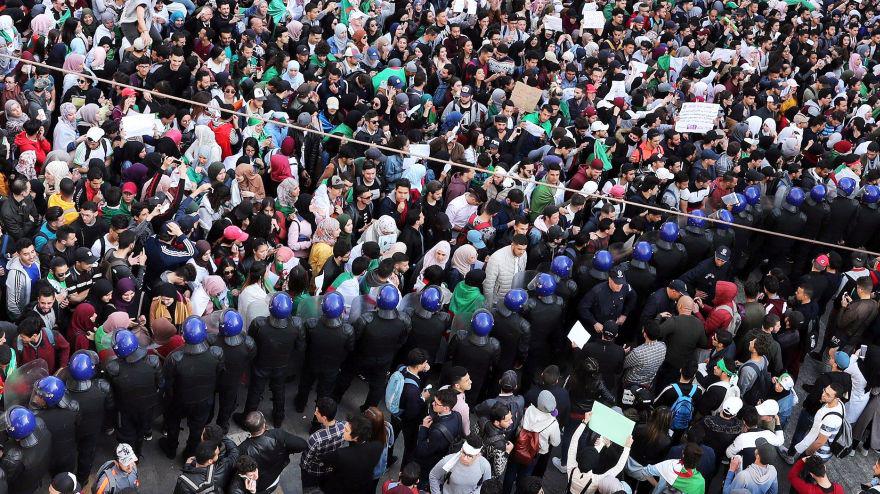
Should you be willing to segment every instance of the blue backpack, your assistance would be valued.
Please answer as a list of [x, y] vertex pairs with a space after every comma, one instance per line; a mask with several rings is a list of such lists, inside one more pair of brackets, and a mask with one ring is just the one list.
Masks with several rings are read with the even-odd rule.
[[692, 419], [694, 410], [693, 399], [697, 389], [697, 385], [692, 385], [689, 394], [684, 395], [678, 383], [671, 385], [678, 396], [671, 408], [672, 416], [672, 430], [686, 430]]
[[392, 373], [387, 384], [385, 394], [385, 400], [387, 409], [393, 416], [400, 416], [400, 400], [405, 384], [419, 385], [416, 381], [408, 377], [404, 377], [403, 372], [406, 366], [400, 366], [396, 371]]

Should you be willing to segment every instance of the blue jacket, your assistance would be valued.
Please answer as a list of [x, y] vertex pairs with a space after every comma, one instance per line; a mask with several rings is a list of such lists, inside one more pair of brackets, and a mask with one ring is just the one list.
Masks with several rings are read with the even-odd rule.
[[157, 280], [164, 271], [175, 268], [187, 262], [192, 258], [195, 252], [194, 244], [184, 235], [182, 235], [169, 244], [163, 243], [155, 236], [148, 237], [145, 243], [144, 248], [147, 258], [144, 280], [147, 286], [151, 286]]

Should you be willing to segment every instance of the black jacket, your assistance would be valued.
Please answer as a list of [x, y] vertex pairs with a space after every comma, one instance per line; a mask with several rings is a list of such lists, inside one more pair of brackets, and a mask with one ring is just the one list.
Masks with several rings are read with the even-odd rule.
[[194, 461], [184, 465], [175, 487], [174, 494], [187, 494], [196, 492], [188, 482], [184, 481], [182, 477], [187, 477], [194, 485], [198, 486], [208, 481], [209, 472], [211, 476], [211, 482], [215, 485], [218, 492], [225, 492], [226, 488], [230, 483], [231, 477], [234, 473], [234, 466], [240, 454], [238, 449], [233, 441], [225, 437], [222, 441], [225, 451], [216, 462], [208, 467], [198, 467]]
[[[269, 488], [281, 474], [284, 469], [290, 462], [290, 455], [305, 451], [308, 446], [305, 440], [282, 429], [271, 429], [258, 436], [245, 439], [238, 447], [239, 454], [248, 455], [256, 461], [260, 473], [257, 485], [257, 491], [263, 491]], [[376, 461], [370, 464], [375, 465]]]
[[11, 196], [4, 200], [0, 209], [0, 217], [5, 231], [12, 239], [26, 238], [33, 238], [40, 228], [39, 215], [31, 197], [27, 196], [20, 202], [15, 201]]
[[374, 491], [373, 480], [373, 471], [381, 456], [385, 445], [381, 442], [375, 441], [370, 441], [361, 443], [351, 444], [347, 447], [337, 449], [327, 455], [324, 462], [332, 468], [333, 472], [325, 477], [320, 489], [326, 494], [370, 494]]

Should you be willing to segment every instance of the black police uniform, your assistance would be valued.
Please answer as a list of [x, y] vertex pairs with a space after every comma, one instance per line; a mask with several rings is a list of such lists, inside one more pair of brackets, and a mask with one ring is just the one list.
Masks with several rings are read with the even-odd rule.
[[51, 445], [52, 438], [51, 433], [42, 419], [37, 417], [36, 427], [33, 433], [37, 441], [35, 445], [28, 447], [24, 447], [17, 443], [6, 448], [0, 464], [7, 477], [8, 490], [10, 494], [33, 494], [41, 489], [43, 479], [49, 475], [49, 468], [52, 450]]
[[451, 326], [452, 318], [448, 312], [440, 310], [433, 313], [424, 309], [420, 305], [407, 311], [412, 323], [412, 328], [406, 341], [398, 355], [396, 361], [401, 362], [405, 361], [407, 353], [414, 348], [420, 348], [427, 353], [429, 363], [433, 364], [438, 361], [438, 353], [444, 336]]
[[500, 344], [500, 353], [497, 368], [496, 377], [500, 378], [500, 374], [507, 370], [515, 368], [517, 363], [524, 364], [528, 357], [531, 334], [531, 324], [521, 315], [506, 308], [503, 304], [499, 304], [492, 312], [494, 323], [492, 335]]
[[838, 194], [830, 204], [829, 217], [818, 237], [821, 241], [833, 244], [837, 244], [841, 242], [851, 222], [859, 208], [858, 202], [851, 198]]
[[77, 444], [78, 430], [80, 426], [80, 416], [79, 403], [66, 397], [56, 406], [41, 408], [34, 408], [35, 415], [42, 419], [51, 435], [51, 457], [49, 465], [49, 472], [51, 476], [65, 472], [75, 472], [77, 465]]
[[880, 229], [880, 207], [876, 204], [861, 203], [854, 218], [852, 220], [849, 226], [849, 233], [846, 239], [846, 244], [851, 247], [858, 248], [868, 247], [873, 249], [877, 230]]
[[713, 240], [711, 232], [704, 228], [688, 225], [684, 230], [678, 241], [684, 246], [687, 254], [683, 269], [686, 270], [693, 268], [701, 260], [706, 258], [712, 252]]
[[[734, 228], [734, 245], [733, 243], [731, 262], [736, 273], [740, 274], [748, 263], [752, 240], [754, 233], [750, 230], [743, 228]], [[749, 227], [753, 226], [755, 220], [751, 212], [747, 209], [735, 214], [734, 215], [734, 224], [740, 226], [745, 226]]]
[[79, 404], [80, 416], [80, 423], [77, 429], [77, 449], [78, 453], [76, 475], [81, 484], [85, 484], [88, 479], [94, 460], [97, 441], [103, 429], [106, 414], [111, 413], [114, 409], [114, 403], [112, 389], [109, 382], [103, 379], [94, 379], [86, 381], [69, 380], [67, 387], [68, 393]]
[[530, 297], [525, 316], [530, 325], [529, 344], [529, 350], [525, 367], [526, 377], [523, 381], [524, 388], [531, 383], [531, 377], [536, 373], [542, 371], [544, 367], [550, 363], [553, 353], [557, 350], [562, 332], [562, 325], [564, 310], [562, 299], [554, 294], [546, 297]]
[[284, 420], [285, 395], [285, 385], [291, 361], [302, 326], [302, 321], [296, 317], [280, 320], [267, 315], [256, 318], [251, 324], [248, 332], [253, 338], [256, 344], [257, 352], [252, 362], [251, 377], [243, 414], [232, 416], [237, 422], [241, 422], [246, 414], [257, 409], [261, 401], [267, 383], [272, 393], [273, 409], [273, 422], [278, 427]]
[[[775, 208], [771, 211], [766, 220], [765, 228], [771, 231], [797, 237], [803, 229], [807, 221], [806, 216], [799, 208], [793, 211], [785, 206], [781, 208]], [[775, 235], [765, 235], [762, 250], [769, 261], [771, 268], [781, 268], [788, 275], [791, 271], [790, 258], [796, 243], [796, 240]]]
[[313, 385], [317, 380], [316, 393], [316, 398], [331, 396], [341, 367], [355, 347], [355, 329], [341, 318], [329, 319], [323, 317], [307, 319], [300, 337], [300, 346], [305, 349], [305, 359], [297, 393], [294, 401], [295, 409], [301, 413], [304, 409]]
[[251, 336], [243, 333], [232, 337], [225, 337], [215, 334], [209, 334], [209, 345], [221, 348], [223, 357], [223, 370], [217, 384], [217, 392], [219, 404], [216, 424], [222, 427], [224, 431], [228, 431], [230, 420], [238, 404], [238, 396], [241, 385], [241, 378], [248, 370], [256, 353], [256, 343]]
[[479, 336], [472, 332], [466, 331], [458, 331], [450, 341], [449, 350], [449, 361], [452, 366], [461, 366], [467, 369], [472, 382], [472, 388], [466, 392], [466, 401], [473, 405], [482, 397], [483, 389], [488, 377], [493, 369], [497, 368], [500, 355], [500, 342], [492, 336]]
[[656, 241], [652, 258], [651, 263], [656, 269], [658, 281], [658, 285], [664, 285], [681, 274], [684, 270], [685, 263], [687, 256], [687, 252], [685, 248], [681, 243], [675, 242], [670, 243], [661, 239]]
[[[802, 210], [807, 219], [800, 236], [804, 238], [813, 239], [817, 239], [824, 227], [830, 217], [830, 205], [825, 201], [816, 202], [808, 195], [802, 207]], [[800, 242], [796, 249], [795, 260], [795, 272], [804, 272], [809, 270], [809, 266], [817, 251], [817, 246], [808, 242]]]
[[213, 411], [215, 394], [217, 390], [218, 379], [223, 371], [223, 350], [215, 346], [209, 346], [206, 342], [194, 345], [188, 344], [181, 349], [170, 354], [165, 362], [163, 370], [166, 405], [165, 421], [166, 437], [159, 443], [167, 456], [171, 458], [175, 457], [179, 442], [180, 422], [186, 418], [189, 431], [183, 457], [188, 458], [195, 450], [201, 439], [202, 429], [209, 423]]
[[122, 359], [116, 358], [107, 363], [106, 368], [107, 374], [112, 387], [118, 413], [117, 436], [118, 441], [131, 444], [136, 454], [140, 455], [144, 436], [151, 431], [153, 419], [159, 396], [158, 391], [162, 376], [159, 358], [155, 355], [148, 355], [144, 349], [138, 349], [135, 353]]

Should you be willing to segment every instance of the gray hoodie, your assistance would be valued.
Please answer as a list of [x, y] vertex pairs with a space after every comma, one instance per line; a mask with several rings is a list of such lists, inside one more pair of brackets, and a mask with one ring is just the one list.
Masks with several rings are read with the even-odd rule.
[[723, 487], [723, 494], [730, 494], [738, 490], [743, 490], [747, 491], [751, 494], [761, 494], [774, 493], [778, 492], [777, 472], [775, 467], [771, 465], [767, 466], [760, 466], [754, 463], [735, 475], [732, 471], [728, 471]]

